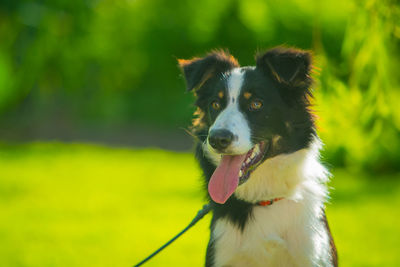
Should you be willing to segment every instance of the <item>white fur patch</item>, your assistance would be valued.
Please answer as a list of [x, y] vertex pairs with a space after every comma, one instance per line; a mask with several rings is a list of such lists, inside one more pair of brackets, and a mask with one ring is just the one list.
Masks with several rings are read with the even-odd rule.
[[321, 219], [323, 207], [327, 192], [324, 183], [327, 179], [327, 172], [318, 160], [319, 141], [315, 140], [314, 144], [311, 148], [302, 150], [286, 155], [281, 155], [267, 160], [254, 171], [247, 182], [238, 188], [234, 194], [238, 197], [252, 202], [280, 197], [286, 198], [266, 207], [258, 206], [254, 208], [253, 213], [242, 232], [236, 225], [225, 219], [219, 219], [216, 224], [211, 236], [215, 246], [215, 266], [249, 266], [331, 266], [329, 239], [323, 223]]
[[316, 137], [310, 148], [303, 149], [290, 154], [282, 154], [266, 160], [252, 172], [247, 182], [237, 188], [235, 195], [240, 199], [253, 203], [263, 200], [267, 200], [279, 197], [289, 198], [294, 200], [298, 200], [303, 196], [298, 192], [298, 188], [301, 183], [308, 183], [309, 187], [314, 186], [316, 190], [320, 192], [320, 197], [323, 197], [327, 194], [324, 186], [320, 184], [326, 182], [328, 175], [327, 170], [319, 163], [319, 149], [321, 145], [319, 140]]
[[231, 71], [231, 72], [227, 81], [229, 97], [228, 101], [231, 105], [233, 101], [234, 100], [238, 100], [239, 98], [244, 79], [244, 74], [242, 69], [240, 68], [236, 68]]
[[[224, 129], [228, 130], [233, 133], [235, 137], [233, 142], [227, 149], [226, 154], [243, 154], [247, 152], [251, 149], [253, 145], [251, 141], [251, 133], [250, 128], [244, 115], [239, 109], [239, 99], [243, 83], [244, 78], [244, 74], [241, 68], [234, 68], [228, 77], [227, 84], [228, 89], [227, 96], [228, 103], [226, 107], [218, 116], [213, 124], [210, 128], [209, 131], [220, 129]], [[213, 148], [208, 144], [208, 149], [213, 153]]]

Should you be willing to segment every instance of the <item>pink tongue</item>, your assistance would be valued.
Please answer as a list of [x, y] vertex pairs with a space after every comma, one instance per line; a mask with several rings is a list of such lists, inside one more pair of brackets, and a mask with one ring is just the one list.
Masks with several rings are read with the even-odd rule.
[[241, 166], [243, 162], [246, 157], [246, 153], [242, 155], [238, 155], [232, 156], [228, 155], [224, 155], [219, 165], [213, 174], [209, 182], [208, 186], [208, 190], [211, 197], [215, 202], [222, 204], [226, 202], [229, 197], [233, 194], [237, 187], [239, 182], [239, 173]]

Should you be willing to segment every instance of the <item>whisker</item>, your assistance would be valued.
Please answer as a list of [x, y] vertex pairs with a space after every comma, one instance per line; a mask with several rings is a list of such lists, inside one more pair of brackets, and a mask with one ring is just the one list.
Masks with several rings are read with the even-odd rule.
[[197, 140], [199, 140], [199, 136], [197, 136], [194, 134], [189, 130], [183, 127], [180, 127], [180, 129], [184, 130], [185, 134], [186, 133], [190, 136], [196, 139]]
[[251, 138], [262, 141], [266, 139], [266, 138], [259, 137], [257, 136], [251, 135]]
[[184, 128], [185, 127], [180, 127], [180, 129], [181, 129], [190, 136], [194, 138], [195, 140], [200, 141], [201, 141], [200, 138], [201, 137], [206, 137], [209, 135], [199, 134], [195, 134], [188, 129]]

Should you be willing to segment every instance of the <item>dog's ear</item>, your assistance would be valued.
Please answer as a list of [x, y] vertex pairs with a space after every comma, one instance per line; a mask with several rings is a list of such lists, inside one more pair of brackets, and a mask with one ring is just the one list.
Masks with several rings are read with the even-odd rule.
[[310, 53], [303, 50], [281, 47], [277, 47], [256, 56], [256, 67], [271, 75], [274, 80], [283, 85], [295, 88], [307, 88], [311, 85], [312, 81], [310, 74], [312, 67], [312, 57]]
[[214, 51], [202, 58], [194, 58], [189, 60], [179, 59], [178, 60], [179, 65], [183, 73], [185, 78], [188, 91], [194, 90], [198, 90], [206, 81], [213, 77], [217, 75], [225, 72], [231, 69], [239, 66], [239, 65], [236, 59], [228, 53], [219, 49], [218, 51]]

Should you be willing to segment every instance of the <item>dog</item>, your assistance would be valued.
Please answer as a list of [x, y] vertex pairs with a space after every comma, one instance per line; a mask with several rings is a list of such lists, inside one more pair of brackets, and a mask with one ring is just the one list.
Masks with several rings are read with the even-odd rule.
[[196, 157], [205, 177], [205, 185], [212, 208], [211, 232], [206, 254], [205, 267], [282, 266], [337, 266], [337, 253], [325, 215], [324, 206], [328, 194], [326, 184], [330, 175], [319, 160], [320, 141], [316, 133], [315, 118], [311, 111], [312, 95], [312, 56], [310, 52], [293, 48], [277, 47], [256, 55], [256, 66], [240, 67], [237, 60], [224, 50], [215, 50], [201, 58], [194, 58], [189, 60], [179, 59], [178, 62], [186, 82], [187, 90], [195, 93], [196, 118], [193, 122], [193, 133], [197, 140]]

